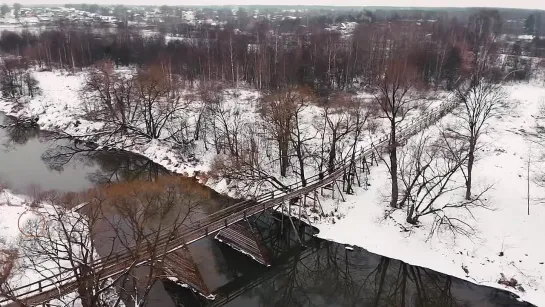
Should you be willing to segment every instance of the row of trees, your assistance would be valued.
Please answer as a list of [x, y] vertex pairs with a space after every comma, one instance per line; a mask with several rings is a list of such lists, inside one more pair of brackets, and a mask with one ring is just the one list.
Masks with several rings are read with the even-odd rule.
[[18, 101], [22, 98], [28, 97], [32, 98], [40, 92], [37, 80], [32, 76], [28, 68], [28, 64], [25, 60], [17, 59], [10, 59], [6, 58], [0, 66], [0, 90], [4, 98]]
[[287, 33], [265, 21], [258, 22], [250, 31], [240, 32], [233, 23], [222, 27], [200, 27], [190, 30], [183, 40], [171, 40], [167, 43], [164, 36], [145, 37], [141, 33], [128, 29], [118, 29], [116, 33], [98, 33], [90, 29], [62, 27], [56, 30], [42, 32], [38, 35], [27, 32], [20, 34], [4, 31], [0, 40], [0, 47], [3, 51], [24, 56], [46, 68], [57, 67], [75, 69], [90, 66], [103, 59], [110, 58], [118, 65], [147, 65], [156, 61], [158, 56], [170, 63], [172, 71], [188, 82], [221, 82], [236, 86], [243, 83], [262, 89], [275, 90], [288, 86], [308, 86], [324, 97], [336, 90], [348, 90], [358, 86], [374, 86], [384, 72], [385, 62], [393, 54], [403, 54], [407, 56], [427, 86], [453, 88], [459, 76], [469, 74], [468, 65], [483, 43], [495, 46], [494, 38], [499, 32], [500, 21], [497, 14], [485, 11], [471, 17], [466, 25], [453, 19], [436, 22], [393, 21], [389, 23], [377, 22], [360, 24], [351, 36], [319, 27], [301, 27]]
[[470, 78], [457, 77], [454, 93], [456, 98], [463, 106], [458, 114], [460, 126], [447, 128], [438, 136], [422, 137], [419, 141], [403, 148], [406, 138], [399, 133], [402, 126], [406, 126], [409, 115], [428, 108], [421, 95], [427, 87], [417, 67], [408, 55], [391, 55], [384, 63], [384, 72], [373, 88], [373, 99], [360, 99], [341, 91], [320, 99], [318, 94], [309, 87], [291, 87], [275, 90], [263, 90], [257, 107], [261, 118], [244, 118], [242, 109], [233, 103], [220, 83], [203, 82], [195, 95], [183, 94], [184, 82], [174, 73], [170, 61], [161, 61], [132, 75], [114, 70], [113, 62], [100, 62], [89, 74], [85, 89], [88, 96], [87, 116], [106, 122], [107, 127], [100, 136], [108, 135], [108, 139], [123, 142], [118, 136], [129, 136], [131, 140], [140, 139], [145, 142], [151, 139], [171, 140], [180, 145], [197, 145], [217, 151], [212, 175], [245, 183], [243, 193], [257, 191], [265, 185], [279, 189], [286, 189], [284, 177], [297, 176], [302, 185], [306, 186], [309, 175], [330, 173], [336, 170], [337, 165], [355, 159], [364, 138], [373, 133], [379, 121], [386, 121], [389, 143], [385, 150], [388, 158], [384, 160], [389, 170], [391, 182], [390, 206], [396, 209], [407, 208], [407, 222], [417, 225], [420, 217], [433, 214], [447, 224], [453, 221], [439, 214], [452, 205], [437, 205], [442, 195], [451, 191], [453, 182], [459, 172], [464, 176], [465, 201], [454, 205], [460, 207], [483, 205], [480, 201], [482, 192], [472, 193], [472, 176], [480, 136], [505, 98], [499, 86], [494, 81], [492, 58], [485, 45], [467, 66], [473, 72]]
[[[248, 187], [256, 188], [264, 184], [271, 184], [278, 188], [283, 188], [282, 180], [277, 176], [286, 177], [294, 172], [306, 186], [306, 172], [332, 172], [339, 161], [349, 152], [353, 154], [360, 148], [356, 145], [363, 139], [364, 127], [372, 126], [373, 121], [368, 120], [373, 110], [362, 101], [344, 93], [336, 93], [319, 106], [315, 104], [317, 96], [311, 89], [304, 87], [293, 87], [280, 91], [262, 92], [257, 106], [258, 118], [245, 118], [241, 106], [234, 104], [238, 99], [228, 92], [220, 83], [203, 83], [198, 90], [188, 94], [178, 76], [171, 73], [168, 63], [161, 62], [135, 73], [114, 70], [113, 63], [108, 61], [97, 64], [88, 75], [84, 89], [86, 117], [104, 122], [106, 127], [92, 137], [98, 137], [109, 146], [124, 146], [127, 138], [134, 144], [141, 144], [153, 139], [167, 140], [187, 149], [189, 145], [202, 147], [206, 150], [214, 150], [218, 156], [215, 175], [255, 182]], [[320, 139], [321, 145], [317, 144], [316, 139]]]

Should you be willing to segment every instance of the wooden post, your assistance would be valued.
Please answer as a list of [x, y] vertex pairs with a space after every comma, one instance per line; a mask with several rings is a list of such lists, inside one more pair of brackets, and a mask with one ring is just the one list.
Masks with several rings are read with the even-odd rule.
[[283, 234], [284, 224], [284, 201], [282, 201], [281, 206], [282, 210], [281, 208], [281, 234]]

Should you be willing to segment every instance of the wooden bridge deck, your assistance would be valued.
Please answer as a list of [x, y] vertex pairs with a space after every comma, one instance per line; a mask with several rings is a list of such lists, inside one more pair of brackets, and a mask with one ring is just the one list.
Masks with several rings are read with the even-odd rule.
[[[156, 249], [162, 252], [153, 254], [157, 258], [176, 251], [185, 246], [226, 228], [242, 220], [295, 198], [299, 198], [320, 188], [329, 185], [342, 178], [350, 166], [350, 161], [342, 161], [336, 165], [335, 171], [323, 176], [316, 175], [307, 179], [307, 184], [304, 188], [300, 182], [291, 185], [281, 191], [274, 191], [260, 195], [252, 199], [238, 203], [209, 215], [202, 219], [190, 225], [188, 229], [175, 238], [165, 234], [158, 239]], [[28, 305], [35, 305], [47, 302], [54, 298], [60, 297], [75, 291], [76, 285], [72, 271], [66, 271], [51, 277], [14, 289], [14, 293], [18, 293], [18, 299]], [[127, 251], [99, 260], [93, 269], [101, 272], [100, 281], [123, 273], [130, 265], [147, 263], [150, 252], [135, 256], [132, 252]], [[400, 128], [399, 135], [406, 138], [424, 129], [456, 107], [456, 102], [446, 102], [440, 107], [430, 112], [425, 116]], [[384, 149], [388, 144], [388, 135], [377, 142], [361, 150], [357, 156], [361, 158], [365, 157], [369, 159], [376, 149]], [[10, 304], [11, 300], [0, 301], [8, 306], [19, 306]]]

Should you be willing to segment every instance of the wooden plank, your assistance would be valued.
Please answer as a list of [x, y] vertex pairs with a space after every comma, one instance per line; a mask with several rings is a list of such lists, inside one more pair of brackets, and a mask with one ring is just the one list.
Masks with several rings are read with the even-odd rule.
[[243, 220], [230, 226], [230, 227], [222, 230], [216, 235], [215, 239], [249, 256], [256, 261], [266, 266], [270, 266], [270, 260], [267, 252], [257, 235], [252, 232], [247, 222]]
[[165, 256], [164, 263], [164, 270], [167, 277], [174, 277], [178, 279], [183, 283], [187, 284], [189, 288], [199, 293], [205, 297], [209, 298], [211, 294], [202, 276], [187, 247], [183, 247]]

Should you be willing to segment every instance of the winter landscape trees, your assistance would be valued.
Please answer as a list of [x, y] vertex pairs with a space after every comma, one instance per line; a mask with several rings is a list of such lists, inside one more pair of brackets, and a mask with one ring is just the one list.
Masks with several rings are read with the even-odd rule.
[[375, 100], [380, 110], [382, 116], [387, 119], [389, 126], [388, 152], [389, 160], [388, 164], [391, 182], [391, 197], [390, 206], [396, 208], [398, 205], [398, 197], [399, 193], [398, 182], [398, 165], [397, 149], [400, 145], [399, 130], [399, 125], [403, 122], [410, 111], [416, 109], [418, 105], [414, 99], [410, 98], [409, 90], [415, 85], [416, 74], [414, 72], [414, 68], [409, 64], [407, 59], [392, 58], [386, 66], [384, 75], [380, 80], [378, 84], [379, 94], [375, 96]]
[[[66, 272], [72, 272], [75, 294], [60, 298], [60, 304], [70, 306], [76, 301], [85, 307], [123, 306], [123, 301], [134, 302], [135, 306], [144, 306], [149, 299], [155, 282], [165, 277], [162, 269], [165, 261], [165, 249], [168, 245], [163, 246], [158, 238], [165, 235], [171, 240], [188, 225], [187, 221], [196, 214], [196, 209], [206, 203], [208, 193], [183, 177], [165, 176], [154, 181], [138, 181], [103, 186], [78, 194], [43, 193], [35, 201], [41, 215], [22, 226], [17, 249], [3, 256], [3, 273], [0, 288], [2, 297], [26, 304], [17, 298], [26, 288], [19, 289], [29, 277], [35, 275], [53, 282], [67, 277]], [[125, 263], [120, 272], [111, 276], [107, 266], [100, 266], [101, 261]], [[118, 256], [127, 252], [131, 253], [129, 259], [118, 260]], [[140, 265], [143, 254], [149, 255], [145, 265]], [[47, 289], [49, 285], [45, 282], [37, 286]]]
[[[239, 22], [220, 27], [194, 27], [190, 40], [165, 40], [165, 35], [145, 36], [129, 27], [110, 33], [92, 34], [76, 27], [64, 26], [37, 35], [24, 31], [20, 34], [4, 32], [0, 41], [0, 49], [24, 57], [24, 63], [33, 63], [42, 69], [64, 68], [74, 72], [84, 69], [85, 83], [81, 91], [85, 119], [102, 124], [101, 130], [70, 135], [99, 143], [104, 147], [128, 148], [163, 142], [172, 144], [180, 155], [191, 155], [202, 148], [216, 151], [211, 174], [219, 178], [250, 182], [251, 190], [266, 186], [283, 189], [296, 177], [305, 187], [308, 177], [333, 173], [339, 164], [355, 159], [364, 139], [385, 121], [389, 144], [386, 149], [391, 185], [389, 205], [394, 209], [405, 206], [408, 192], [399, 189], [399, 150], [406, 141], [401, 130], [409, 125], [407, 117], [425, 111], [428, 103], [421, 99], [429, 91], [454, 90], [457, 100], [464, 104], [467, 134], [452, 129], [469, 143], [467, 162], [462, 163], [466, 181], [466, 200], [471, 198], [472, 173], [479, 136], [502, 99], [497, 82], [498, 73], [508, 76], [519, 68], [502, 65], [501, 72], [497, 72], [496, 53], [500, 45], [494, 39], [500, 30], [501, 19], [495, 11], [480, 11], [468, 17], [465, 24], [446, 18], [433, 22], [389, 21], [363, 22], [354, 26], [351, 36], [333, 28], [299, 27], [283, 23], [276, 28], [266, 22], [257, 22], [255, 27], [242, 30], [235, 28]], [[2, 89], [4, 96], [13, 99], [21, 95], [35, 96], [36, 86], [27, 65], [17, 59], [4, 64]], [[366, 99], [353, 94], [358, 92], [366, 91]], [[258, 90], [251, 97], [245, 94], [252, 89]], [[123, 69], [119, 65], [135, 65]]]
[[463, 83], [456, 91], [456, 96], [462, 104], [461, 110], [456, 113], [463, 121], [462, 127], [456, 127], [458, 128], [449, 130], [468, 143], [468, 159], [466, 167], [464, 169], [464, 174], [466, 182], [466, 192], [465, 199], [470, 200], [472, 196], [471, 192], [473, 167], [475, 162], [475, 157], [479, 144], [479, 138], [486, 130], [487, 124], [492, 117], [498, 115], [499, 111], [506, 99], [505, 94], [502, 90], [500, 85], [483, 78], [477, 72], [471, 79]]
[[[473, 226], [454, 211], [467, 212], [486, 207], [483, 194], [489, 190], [474, 187], [474, 172], [487, 128], [507, 100], [502, 89], [504, 80], [528, 79], [535, 63], [522, 54], [538, 54], [538, 42], [508, 44], [499, 39], [501, 17], [495, 12], [485, 10], [461, 20], [444, 17], [434, 21], [393, 19], [361, 22], [351, 32], [318, 22], [303, 27], [296, 21], [285, 20], [277, 24], [253, 20], [242, 11], [238, 21], [219, 26], [187, 25], [187, 35], [178, 39], [168, 35], [145, 35], [129, 27], [121, 27], [112, 33], [96, 33], [75, 27], [64, 26], [37, 34], [4, 32], [0, 40], [0, 48], [14, 57], [2, 63], [0, 89], [6, 101], [32, 102], [30, 108], [14, 115], [47, 114], [42, 108], [60, 109], [68, 107], [41, 103], [36, 78], [41, 74], [81, 78], [78, 99], [69, 107], [72, 117], [49, 126], [66, 136], [94, 143], [90, 148], [131, 150], [166, 164], [172, 169], [196, 176], [202, 181], [248, 198], [270, 191], [288, 192], [342, 172], [343, 192], [355, 194], [354, 177], [358, 171], [370, 172], [359, 155], [369, 145], [387, 168], [386, 216], [401, 212], [403, 229], [423, 227], [432, 235], [444, 230], [467, 236], [472, 234]], [[89, 213], [64, 210], [65, 198], [48, 198], [55, 209], [47, 219], [56, 223], [45, 236], [37, 236], [30, 246], [23, 242], [18, 253], [32, 260], [29, 267], [38, 267], [60, 253], [71, 257], [57, 257], [56, 269], [72, 269], [77, 266], [91, 267], [96, 258], [95, 251], [107, 258], [116, 251], [101, 251], [99, 238], [80, 237], [100, 226], [117, 230], [116, 235], [126, 239], [110, 244], [137, 251], [158, 250], [151, 258], [150, 267], [160, 264], [163, 255], [153, 238], [146, 215], [160, 219], [178, 216], [167, 231], [175, 233], [191, 210], [174, 213], [168, 208], [183, 198], [169, 182], [123, 184], [95, 190], [76, 202], [88, 202]], [[106, 289], [117, 289], [130, 296], [137, 292], [145, 297], [161, 274], [153, 269], [145, 272], [144, 284], [135, 289], [137, 276], [130, 270], [106, 283], [88, 282], [102, 273], [77, 268], [77, 291], [85, 306], [102, 306]], [[449, 118], [444, 127], [433, 122], [453, 110], [456, 119]], [[17, 253], [7, 252], [4, 257], [9, 264]], [[28, 225], [30, 233], [39, 231], [39, 225]], [[108, 220], [103, 216], [109, 214], [124, 219]], [[528, 27], [535, 30], [535, 21], [529, 20]], [[139, 202], [138, 210], [128, 205]]]
[[[146, 146], [150, 141], [172, 143], [180, 155], [190, 155], [196, 150], [213, 148], [216, 155], [210, 175], [238, 182], [248, 182], [244, 190], [284, 189], [295, 176], [305, 187], [308, 177], [333, 173], [339, 164], [355, 159], [364, 139], [385, 121], [388, 136], [387, 159], [391, 183], [390, 206], [397, 209], [405, 206], [409, 191], [399, 191], [400, 173], [398, 152], [406, 141], [401, 130], [410, 124], [406, 119], [417, 112], [425, 112], [428, 104], [423, 98], [429, 90], [454, 90], [458, 100], [465, 105], [468, 135], [460, 135], [468, 141], [468, 160], [462, 164], [466, 180], [466, 199], [471, 199], [472, 172], [478, 137], [501, 97], [497, 90], [494, 56], [499, 19], [493, 12], [480, 12], [468, 18], [466, 26], [442, 20], [436, 28], [433, 23], [415, 24], [399, 20], [386, 26], [383, 22], [358, 24], [354, 29], [354, 35], [344, 37], [340, 32], [312, 27], [293, 32], [286, 30], [266, 31], [271, 25], [263, 24], [250, 31], [237, 32], [232, 24], [223, 28], [199, 28], [189, 41], [174, 40], [167, 42], [160, 36], [145, 37], [128, 28], [109, 34], [100, 34], [102, 41], [76, 28], [64, 27], [37, 35], [29, 33], [3, 35], [0, 48], [11, 52], [23, 50], [25, 57], [44, 68], [68, 68], [74, 72], [85, 68], [85, 85], [82, 89], [85, 119], [104, 124], [100, 130], [71, 136], [96, 142], [105, 147], [129, 148]], [[13, 96], [18, 87], [5, 83], [5, 96]], [[244, 94], [253, 87], [259, 91], [251, 97], [240, 93], [242, 85]], [[352, 91], [367, 90], [367, 98], [360, 98]], [[28, 94], [33, 95], [33, 81], [27, 81]], [[136, 68], [118, 68], [126, 64], [137, 64]], [[417, 40], [426, 40], [424, 49]], [[6, 74], [13, 74], [7, 65]]]

